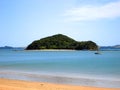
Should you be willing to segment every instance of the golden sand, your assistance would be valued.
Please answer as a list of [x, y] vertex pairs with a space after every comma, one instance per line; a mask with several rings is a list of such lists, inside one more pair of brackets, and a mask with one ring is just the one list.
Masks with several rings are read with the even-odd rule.
[[53, 84], [49, 83], [35, 82], [28, 81], [16, 80], [4, 79], [0, 79], [0, 90], [120, 90], [120, 87], [119, 89], [111, 88], [101, 88], [93, 87], [79, 86], [71, 85], [67, 85]]

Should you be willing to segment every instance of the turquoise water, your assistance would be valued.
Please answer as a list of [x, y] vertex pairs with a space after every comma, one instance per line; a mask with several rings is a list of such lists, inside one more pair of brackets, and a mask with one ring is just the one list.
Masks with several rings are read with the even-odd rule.
[[[89, 86], [108, 87], [115, 87], [120, 88], [120, 51], [101, 51], [101, 54], [99, 55], [93, 54], [96, 52], [94, 51], [24, 51], [2, 50], [0, 50], [0, 77], [2, 78], [6, 78], [19, 79], [37, 81], [50, 82], [68, 84], [72, 84]], [[103, 83], [104, 81], [104, 85]]]

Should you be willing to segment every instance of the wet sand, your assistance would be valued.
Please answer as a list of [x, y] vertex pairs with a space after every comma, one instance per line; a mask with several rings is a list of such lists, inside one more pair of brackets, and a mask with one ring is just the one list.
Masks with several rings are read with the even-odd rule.
[[0, 90], [120, 90], [120, 88], [104, 88], [92, 87], [82, 86], [68, 85], [57, 84], [49, 83], [35, 82], [27, 81], [19, 80], [5, 79], [0, 78]]

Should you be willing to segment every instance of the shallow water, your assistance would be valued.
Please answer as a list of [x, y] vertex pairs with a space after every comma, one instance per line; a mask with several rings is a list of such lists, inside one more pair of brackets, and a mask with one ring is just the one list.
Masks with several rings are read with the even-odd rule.
[[3, 78], [9, 78], [16, 79], [29, 80], [36, 81], [51, 82], [56, 83], [71, 84], [88, 86], [109, 87], [115, 87], [120, 88], [120, 51], [101, 51], [101, 54], [99, 55], [93, 54], [96, 52], [94, 51], [24, 51], [2, 50], [0, 50], [0, 77]]

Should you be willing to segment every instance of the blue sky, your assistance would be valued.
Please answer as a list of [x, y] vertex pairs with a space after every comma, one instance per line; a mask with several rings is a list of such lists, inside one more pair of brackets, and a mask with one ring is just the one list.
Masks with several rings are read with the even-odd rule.
[[20, 46], [24, 47], [31, 43], [32, 41], [37, 40], [44, 37], [49, 36], [60, 33], [63, 34], [67, 35], [73, 38], [78, 41], [84, 41], [91, 40], [97, 43], [98, 45], [103, 46], [120, 44], [120, 38], [119, 40], [120, 32], [120, 0], [0, 0], [0, 46], [4, 46], [6, 45], [19, 47]]

